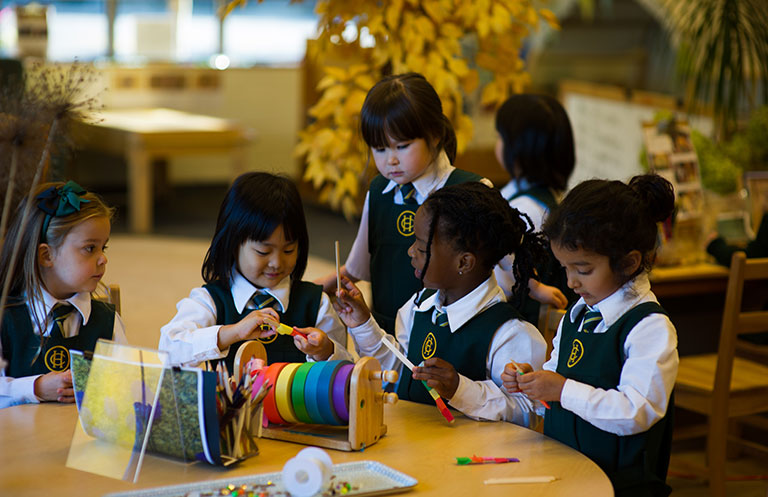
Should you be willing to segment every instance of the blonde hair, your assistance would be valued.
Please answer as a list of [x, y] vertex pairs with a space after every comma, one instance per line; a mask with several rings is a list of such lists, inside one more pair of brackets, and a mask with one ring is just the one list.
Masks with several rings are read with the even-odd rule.
[[[39, 201], [36, 197], [51, 187], [59, 189], [66, 184], [62, 182], [41, 183], [33, 194], [23, 200], [17, 208], [14, 219], [6, 235], [0, 256], [0, 274], [11, 279], [9, 297], [13, 297], [12, 305], [22, 304], [28, 301], [41, 301], [43, 283], [38, 262], [38, 249], [41, 243], [47, 243], [54, 251], [62, 245], [66, 236], [74, 227], [91, 218], [104, 217], [111, 221], [114, 215], [114, 208], [108, 207], [99, 196], [91, 192], [84, 192], [79, 195], [81, 201], [79, 210], [67, 215], [51, 216], [38, 207]], [[21, 225], [25, 205], [30, 201], [35, 203], [30, 210], [28, 222], [23, 231]], [[20, 237], [21, 249], [16, 261], [11, 261], [13, 246]], [[41, 233], [47, 217], [49, 222], [45, 233]], [[37, 323], [42, 331], [47, 328], [47, 323]], [[39, 320], [32, 311], [32, 320]]]

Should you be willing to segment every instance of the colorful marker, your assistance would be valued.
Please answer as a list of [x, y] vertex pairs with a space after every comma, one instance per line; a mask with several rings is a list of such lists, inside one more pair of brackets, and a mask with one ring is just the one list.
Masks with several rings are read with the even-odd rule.
[[[427, 385], [426, 381], [422, 380], [421, 382], [425, 387], [432, 398], [434, 399], [437, 406], [441, 413], [449, 423], [454, 423], [454, 418], [442, 399], [440, 397], [438, 393], [431, 387]], [[412, 372], [414, 367], [413, 363], [398, 349], [396, 345], [390, 342], [385, 335], [382, 337], [381, 341], [389, 350], [393, 352], [398, 359]]]
[[298, 331], [295, 327], [291, 327], [282, 323], [278, 323], [276, 329], [278, 334], [294, 336], [301, 336], [307, 340], [307, 335], [304, 333]]
[[[523, 375], [524, 373], [517, 363], [513, 362], [515, 361], [510, 361], [514, 366], [518, 374], [519, 375]], [[549, 404], [545, 401], [543, 400], [539, 400], [546, 409], [550, 409], [550, 408]]]
[[500, 458], [492, 457], [481, 457], [474, 455], [470, 457], [457, 457], [456, 460], [458, 465], [483, 464], [493, 463], [494, 464], [517, 462], [521, 462], [516, 458], [508, 458], [504, 457]]

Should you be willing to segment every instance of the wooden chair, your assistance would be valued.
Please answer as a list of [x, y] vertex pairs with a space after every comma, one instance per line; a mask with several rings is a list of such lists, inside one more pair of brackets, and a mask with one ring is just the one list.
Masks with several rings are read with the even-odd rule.
[[755, 333], [768, 330], [768, 311], [742, 311], [742, 300], [745, 281], [768, 280], [768, 258], [748, 259], [742, 251], [733, 255], [727, 288], [725, 304], [717, 354], [681, 357], [675, 389], [676, 405], [708, 416], [708, 426], [701, 430], [689, 427], [678, 431], [675, 438], [684, 438], [685, 432], [692, 434], [705, 434], [707, 438], [707, 466], [701, 474], [708, 479], [711, 494], [716, 497], [725, 496], [725, 463], [727, 442], [732, 441], [750, 448], [768, 452], [768, 448], [751, 441], [729, 436], [729, 422], [747, 419], [768, 411], [768, 366], [736, 356], [736, 334]]
[[553, 346], [552, 344], [560, 322], [565, 314], [566, 310], [556, 308], [550, 305], [541, 305], [539, 313], [538, 328], [542, 334], [547, 344], [546, 357], [547, 361], [550, 358]]
[[116, 284], [109, 284], [108, 286], [100, 285], [99, 286], [94, 294], [94, 298], [101, 301], [113, 304], [115, 307], [116, 312], [122, 316], [121, 310], [120, 287]]

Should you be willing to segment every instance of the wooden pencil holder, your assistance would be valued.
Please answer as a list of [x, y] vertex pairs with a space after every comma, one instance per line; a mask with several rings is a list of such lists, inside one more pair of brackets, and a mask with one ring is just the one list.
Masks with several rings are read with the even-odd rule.
[[[396, 371], [382, 371], [379, 361], [371, 357], [363, 357], [355, 363], [350, 375], [349, 398], [349, 424], [344, 426], [299, 423], [283, 425], [271, 424], [261, 429], [260, 436], [268, 438], [345, 451], [361, 450], [377, 442], [386, 432], [387, 428], [383, 421], [383, 403], [396, 403], [397, 394], [382, 392], [382, 381], [395, 382], [398, 376]], [[260, 358], [266, 362], [266, 351], [259, 341], [250, 341], [241, 345], [235, 358], [235, 375], [239, 374], [251, 358]], [[261, 418], [252, 421], [262, 427]]]

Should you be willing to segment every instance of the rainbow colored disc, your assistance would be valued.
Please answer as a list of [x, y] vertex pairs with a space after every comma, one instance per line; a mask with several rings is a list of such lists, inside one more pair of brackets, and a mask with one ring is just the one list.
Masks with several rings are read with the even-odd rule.
[[350, 381], [351, 375], [354, 368], [354, 364], [348, 363], [341, 366], [333, 381], [333, 390], [332, 394], [334, 410], [343, 424], [349, 423], [349, 403]]
[[295, 372], [291, 388], [291, 396], [294, 412], [299, 421], [305, 423], [312, 423], [314, 422], [307, 411], [305, 403], [305, 384], [307, 375], [312, 367], [312, 365], [316, 363], [309, 362], [305, 363], [301, 363]]
[[317, 393], [323, 372], [325, 362], [314, 362], [306, 377], [304, 391], [304, 398], [306, 409], [313, 424], [329, 424], [321, 414], [317, 399]]
[[289, 363], [280, 371], [274, 388], [275, 392], [275, 401], [280, 417], [288, 423], [297, 423], [299, 421], [294, 412], [291, 397], [291, 389], [296, 370], [300, 367], [302, 363]]
[[342, 366], [351, 364], [347, 361], [342, 361], [336, 360], [323, 363], [322, 369], [316, 392], [318, 408], [325, 424], [336, 425], [342, 425], [342, 421], [335, 410], [333, 403], [333, 384], [334, 380]]
[[266, 415], [269, 422], [276, 424], [285, 424], [285, 422], [279, 414], [276, 403], [275, 395], [277, 378], [280, 372], [288, 363], [284, 362], [279, 363], [275, 363], [268, 366], [265, 373], [265, 381], [269, 381], [269, 384], [273, 386], [269, 391], [263, 402], [264, 412]]

